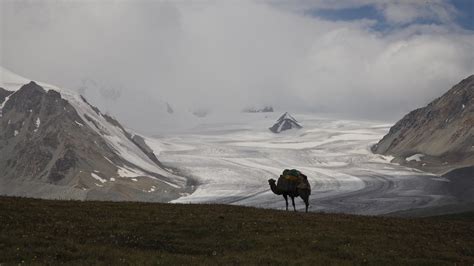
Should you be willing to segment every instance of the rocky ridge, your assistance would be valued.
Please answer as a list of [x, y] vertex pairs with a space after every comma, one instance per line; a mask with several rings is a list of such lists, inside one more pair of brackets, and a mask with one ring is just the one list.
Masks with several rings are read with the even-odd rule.
[[[394, 156], [396, 162], [412, 167], [438, 174], [445, 174], [460, 168], [473, 169], [474, 163], [474, 74], [453, 87], [447, 92], [424, 107], [410, 112], [394, 125], [390, 130], [372, 149], [374, 153]], [[474, 171], [471, 176], [474, 177]]]
[[88, 103], [86, 99], [69, 91], [47, 84], [29, 81], [2, 68], [0, 85], [7, 89], [0, 89], [0, 194], [46, 198], [114, 200], [153, 201], [168, 201], [175, 198], [188, 189], [186, 179], [166, 171], [142, 137], [128, 132], [118, 121], [109, 115], [101, 113], [99, 109]]

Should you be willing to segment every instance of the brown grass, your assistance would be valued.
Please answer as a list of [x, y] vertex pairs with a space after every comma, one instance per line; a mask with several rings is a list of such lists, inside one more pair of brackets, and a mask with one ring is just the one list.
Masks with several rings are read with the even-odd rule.
[[207, 264], [240, 265], [256, 264], [263, 265], [288, 264], [310, 265], [319, 264], [339, 264], [398, 265], [402, 264], [435, 265], [474, 264], [474, 221], [472, 213], [464, 215], [418, 219], [408, 219], [313, 213], [308, 214], [223, 205], [189, 205], [97, 202], [53, 201], [0, 197], [0, 263], [55, 264], [59, 263], [76, 264], [157, 264], [171, 265]]

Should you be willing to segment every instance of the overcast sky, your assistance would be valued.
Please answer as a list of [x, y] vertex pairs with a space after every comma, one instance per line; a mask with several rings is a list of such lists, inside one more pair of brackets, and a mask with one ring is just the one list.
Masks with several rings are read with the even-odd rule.
[[122, 1], [0, 0], [0, 64], [21, 75], [79, 91], [102, 109], [112, 113], [127, 125], [141, 131], [151, 132], [155, 130], [149, 119], [159, 120], [166, 115], [166, 101], [176, 110], [208, 110], [215, 113], [238, 111], [249, 106], [273, 105], [277, 110], [294, 112], [305, 111], [335, 113], [342, 117], [355, 117], [392, 121], [413, 109], [423, 106], [446, 91], [462, 79], [474, 73], [474, 1], [468, 0], [451, 1], [359, 0], [336, 1], [324, 0], [304, 1], [226, 0], [212, 1]]

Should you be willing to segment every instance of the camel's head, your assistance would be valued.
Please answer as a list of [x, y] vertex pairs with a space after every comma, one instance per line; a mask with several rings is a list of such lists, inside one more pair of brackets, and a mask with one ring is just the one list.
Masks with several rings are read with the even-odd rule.
[[276, 180], [275, 182], [275, 179], [269, 179], [268, 182], [270, 185], [275, 184]]

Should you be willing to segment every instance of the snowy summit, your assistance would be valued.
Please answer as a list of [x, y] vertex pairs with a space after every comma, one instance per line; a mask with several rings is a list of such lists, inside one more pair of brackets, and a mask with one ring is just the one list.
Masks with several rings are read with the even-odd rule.
[[288, 112], [285, 112], [270, 129], [273, 133], [279, 133], [283, 131], [296, 128], [297, 129], [299, 129], [303, 127], [298, 123], [296, 119], [291, 116]]

